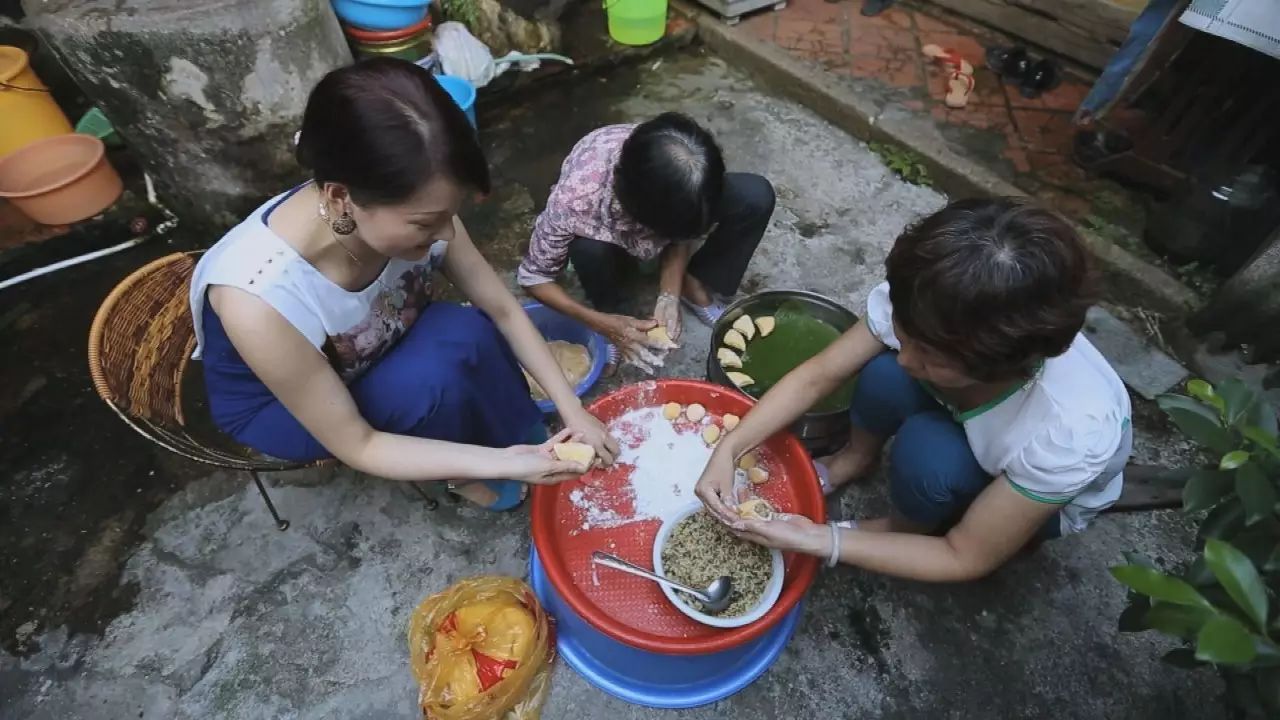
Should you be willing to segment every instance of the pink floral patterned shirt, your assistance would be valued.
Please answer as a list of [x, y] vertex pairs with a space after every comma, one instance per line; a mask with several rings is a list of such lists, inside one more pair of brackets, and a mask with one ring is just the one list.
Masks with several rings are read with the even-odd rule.
[[614, 193], [614, 171], [624, 142], [634, 130], [635, 125], [614, 125], [595, 130], [579, 141], [563, 163], [559, 180], [552, 189], [545, 209], [536, 221], [528, 251], [517, 272], [517, 281], [523, 287], [553, 282], [568, 263], [569, 245], [577, 235], [617, 246], [639, 260], [656, 258], [670, 241], [652, 232], [629, 217], [622, 209]]

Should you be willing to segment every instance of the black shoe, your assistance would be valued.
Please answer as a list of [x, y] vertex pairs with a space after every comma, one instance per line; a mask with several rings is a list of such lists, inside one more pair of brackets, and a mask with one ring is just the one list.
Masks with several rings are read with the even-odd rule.
[[1044, 58], [1033, 63], [1022, 77], [1019, 86], [1021, 94], [1028, 99], [1038, 98], [1042, 92], [1055, 88], [1061, 81], [1061, 70], [1056, 62], [1048, 58]]
[[1032, 61], [1024, 47], [1015, 46], [1010, 48], [998, 47], [989, 48], [986, 53], [986, 62], [988, 67], [1007, 81], [1021, 82], [1031, 66]]

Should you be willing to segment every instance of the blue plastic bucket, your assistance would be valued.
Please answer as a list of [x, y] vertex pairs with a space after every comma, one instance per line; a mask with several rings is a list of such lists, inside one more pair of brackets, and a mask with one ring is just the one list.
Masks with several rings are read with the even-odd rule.
[[[580, 397], [586, 394], [599, 379], [607, 363], [607, 343], [602, 336], [579, 322], [539, 303], [533, 302], [523, 306], [535, 326], [547, 341], [560, 340], [587, 346], [592, 363], [587, 375], [574, 388], [575, 394]], [[536, 405], [545, 413], [553, 413], [557, 410], [551, 400], [539, 400]]]
[[728, 651], [703, 655], [664, 655], [641, 650], [622, 644], [597, 631], [561, 600], [543, 570], [537, 552], [533, 549], [530, 560], [530, 583], [543, 606], [556, 620], [557, 653], [567, 664], [598, 689], [633, 704], [662, 709], [692, 708], [713, 703], [735, 694], [753, 682], [776, 661], [795, 632], [802, 609], [802, 602], [760, 638]]
[[368, 30], [379, 31], [392, 31], [407, 28], [421, 22], [427, 15], [430, 0], [332, 0], [333, 9], [340, 19], [351, 25]]
[[469, 81], [459, 77], [441, 74], [435, 76], [437, 81], [453, 99], [456, 104], [463, 110], [473, 127], [478, 126], [475, 112], [475, 105], [477, 94], [475, 89]]

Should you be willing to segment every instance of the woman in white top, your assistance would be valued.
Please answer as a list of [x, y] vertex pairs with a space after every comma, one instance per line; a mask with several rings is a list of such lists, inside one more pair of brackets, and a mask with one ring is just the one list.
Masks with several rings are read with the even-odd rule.
[[[487, 164], [467, 118], [427, 71], [409, 62], [380, 58], [333, 71], [311, 91], [296, 154], [315, 179], [267, 203], [217, 243], [199, 262], [191, 287], [191, 303], [213, 417], [218, 426], [242, 443], [275, 457], [303, 461], [334, 457], [356, 469], [391, 480], [449, 480], [457, 492], [492, 510], [518, 506], [528, 483], [555, 483], [586, 471], [579, 464], [556, 461], [520, 368], [523, 364], [553, 400], [567, 426], [566, 433], [592, 445], [606, 464], [618, 448], [601, 423], [582, 408], [543, 340], [513, 296], [478, 251], [456, 214], [468, 193], [490, 190]], [[431, 282], [439, 269], [475, 307], [431, 301]]]
[[[897, 576], [924, 581], [962, 581], [987, 575], [1028, 544], [1082, 530], [1095, 515], [1118, 498], [1132, 441], [1129, 399], [1120, 379], [1080, 332], [1094, 295], [1087, 253], [1073, 229], [1057, 215], [1015, 199], [958, 201], [904, 230], [886, 260], [887, 282], [871, 292], [866, 317], [827, 349], [782, 379], [717, 447], [696, 492], [711, 511], [751, 541]], [[816, 464], [828, 493], [872, 471], [891, 436], [888, 475], [894, 512], [888, 517], [819, 525], [804, 517], [786, 515], [767, 521], [741, 519], [736, 512], [735, 459], [789, 424], [855, 373], [858, 377], [851, 405], [853, 426], [848, 446]]]

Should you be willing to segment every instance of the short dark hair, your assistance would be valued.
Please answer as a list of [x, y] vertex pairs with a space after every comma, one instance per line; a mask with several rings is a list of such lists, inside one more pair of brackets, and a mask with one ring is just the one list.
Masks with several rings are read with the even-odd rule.
[[685, 115], [677, 113], [665, 113], [636, 127], [623, 145], [615, 172], [615, 194], [624, 211], [640, 224], [666, 238], [681, 240], [696, 238], [710, 230], [718, 213], [725, 171], [721, 150], [710, 132]]
[[486, 194], [490, 189], [489, 170], [477, 138], [464, 113], [428, 71], [408, 61], [391, 58], [373, 58], [329, 72], [311, 92], [305, 110], [296, 154], [299, 163], [311, 171], [317, 184], [335, 182], [347, 187], [354, 202], [364, 205], [392, 204], [405, 200], [438, 173], [447, 173], [452, 180]]
[[956, 359], [973, 380], [994, 381], [1029, 376], [1040, 361], [1065, 353], [1084, 324], [1086, 311], [1096, 299], [1096, 284], [1087, 250], [1073, 227], [1059, 215], [1018, 198], [960, 200], [906, 228], [895, 242], [886, 263], [894, 319], [906, 335], [942, 355]]

